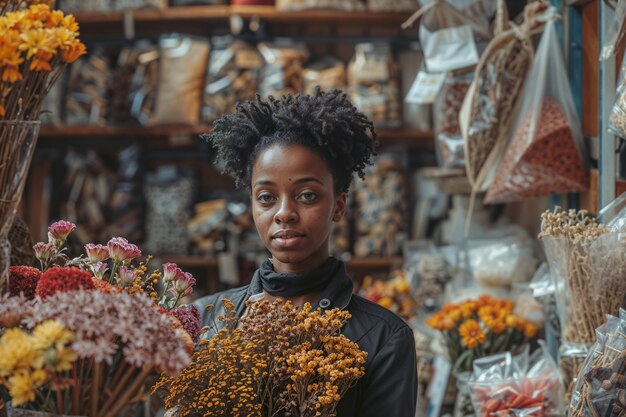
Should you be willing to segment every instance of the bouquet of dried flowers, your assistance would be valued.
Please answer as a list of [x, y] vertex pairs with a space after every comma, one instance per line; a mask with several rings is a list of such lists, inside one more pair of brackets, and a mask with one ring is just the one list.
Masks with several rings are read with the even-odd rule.
[[486, 294], [475, 300], [469, 300], [455, 304], [445, 304], [440, 311], [427, 319], [426, 324], [442, 332], [448, 355], [454, 371], [458, 373], [472, 371], [472, 360], [493, 354], [508, 351], [514, 351], [536, 336], [538, 330], [537, 326], [518, 316], [513, 313], [513, 302], [505, 299], [494, 299]]
[[363, 280], [359, 292], [361, 296], [386, 308], [397, 314], [407, 321], [415, 316], [418, 304], [412, 294], [410, 285], [407, 280], [405, 271], [399, 270], [394, 272], [389, 280], [373, 280], [371, 276], [366, 276]]
[[6, 282], [9, 264], [10, 246], [7, 236], [18, 204], [20, 200], [39, 132], [39, 116], [44, 99], [67, 65], [73, 62], [86, 52], [85, 45], [78, 39], [79, 27], [73, 16], [50, 8], [55, 2], [50, 0], [0, 0], [0, 293], [6, 292]]
[[163, 377], [153, 389], [168, 392], [165, 402], [167, 408], [175, 409], [179, 417], [193, 415], [232, 416], [301, 416], [334, 416], [337, 404], [345, 393], [364, 373], [364, 365], [367, 354], [341, 334], [340, 330], [350, 316], [348, 312], [335, 309], [323, 312], [311, 309], [309, 304], [296, 308], [289, 302], [264, 300], [248, 303], [248, 312], [239, 320], [232, 302], [223, 300], [226, 312], [220, 319], [222, 327], [209, 339], [202, 339], [194, 352], [191, 365], [183, 370], [177, 378]]
[[[174, 263], [163, 264], [162, 271], [154, 270], [149, 274], [147, 265], [151, 258], [148, 256], [144, 261], [136, 262], [142, 255], [142, 251], [135, 244], [129, 243], [124, 237], [112, 237], [106, 245], [90, 243], [85, 245], [85, 254], [70, 259], [66, 253], [65, 244], [69, 235], [76, 229], [76, 225], [68, 221], [59, 220], [48, 227], [48, 242], [37, 242], [33, 248], [40, 265], [40, 271], [44, 272], [57, 266], [74, 267], [92, 274], [92, 280], [97, 287], [117, 291], [123, 290], [131, 294], [138, 293], [145, 293], [159, 305], [167, 310], [175, 312], [184, 297], [190, 295], [196, 282], [195, 278], [188, 272], [184, 272]], [[25, 275], [10, 274], [9, 290], [13, 293], [17, 292], [14, 288], [23, 288]], [[161, 294], [157, 290], [159, 282], [163, 282]]]
[[[45, 0], [0, 0], [0, 120], [22, 121], [31, 120], [38, 120], [41, 107], [44, 99], [67, 65], [73, 62], [86, 52], [85, 45], [78, 39], [79, 27], [73, 15], [64, 15], [62, 11], [49, 8], [55, 1]], [[7, 139], [0, 135], [1, 140]]]
[[[190, 362], [194, 344], [200, 333], [199, 311], [194, 307], [178, 306], [183, 297], [191, 292], [196, 279], [173, 264], [164, 264], [163, 273], [157, 271], [147, 274], [147, 260], [132, 265], [141, 255], [141, 249], [122, 238], [113, 238], [105, 245], [87, 244], [85, 257], [68, 258], [64, 245], [68, 236], [76, 227], [73, 223], [62, 220], [49, 226], [48, 242], [38, 242], [34, 248], [42, 270], [26, 266], [14, 266], [10, 269], [9, 292], [0, 299], [0, 396], [14, 406], [39, 411], [95, 417], [113, 417], [128, 410], [129, 406], [147, 396], [153, 380], [161, 373], [174, 377]], [[23, 349], [22, 342], [36, 339], [40, 333], [54, 341], [54, 346], [41, 344], [41, 350]], [[159, 294], [157, 285], [162, 277], [163, 294]], [[57, 325], [48, 324], [53, 319]]]

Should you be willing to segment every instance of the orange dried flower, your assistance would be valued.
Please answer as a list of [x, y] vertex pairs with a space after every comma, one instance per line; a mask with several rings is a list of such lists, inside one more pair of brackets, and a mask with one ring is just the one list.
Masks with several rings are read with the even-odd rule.
[[473, 319], [468, 319], [459, 326], [459, 334], [461, 337], [462, 344], [470, 349], [474, 349], [477, 345], [482, 344], [486, 342], [486, 336], [484, 332], [477, 321]]
[[492, 305], [485, 305], [478, 310], [478, 316], [483, 323], [495, 334], [499, 334], [504, 332], [507, 328], [506, 318], [508, 314], [506, 310], [500, 309]]

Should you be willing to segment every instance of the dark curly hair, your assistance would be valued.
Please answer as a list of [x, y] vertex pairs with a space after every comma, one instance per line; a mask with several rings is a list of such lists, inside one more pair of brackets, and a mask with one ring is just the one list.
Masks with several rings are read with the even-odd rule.
[[259, 153], [273, 144], [298, 145], [306, 147], [317, 153], [326, 161], [334, 179], [334, 189], [335, 193], [348, 192], [354, 171], [363, 179], [365, 167], [371, 163], [371, 156], [375, 154], [377, 139], [373, 124], [367, 117], [353, 106], [344, 93], [336, 89], [325, 93], [317, 87], [312, 95], [286, 95], [278, 100], [270, 96], [266, 101], [257, 95], [256, 100], [237, 104], [235, 113], [223, 116], [214, 122], [212, 134], [202, 135], [216, 150], [216, 161], [223, 173], [231, 175], [235, 180], [238, 187], [250, 187], [252, 168]]

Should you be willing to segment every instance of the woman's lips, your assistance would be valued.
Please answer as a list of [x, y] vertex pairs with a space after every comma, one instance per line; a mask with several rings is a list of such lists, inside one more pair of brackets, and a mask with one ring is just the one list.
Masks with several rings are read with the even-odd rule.
[[298, 245], [301, 241], [303, 239], [304, 235], [300, 233], [291, 231], [279, 231], [273, 235], [273, 239], [275, 243], [278, 247], [285, 248], [291, 248]]

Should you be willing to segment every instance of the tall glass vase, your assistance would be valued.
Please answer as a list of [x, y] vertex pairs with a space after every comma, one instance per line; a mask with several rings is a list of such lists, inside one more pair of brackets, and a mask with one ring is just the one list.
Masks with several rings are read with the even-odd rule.
[[24, 186], [38, 137], [40, 125], [40, 121], [0, 121], [0, 294], [7, 291], [11, 248], [8, 235], [12, 225], [16, 209], [21, 199]]

